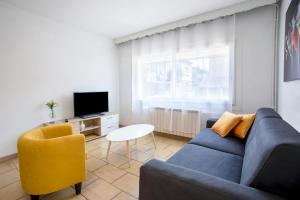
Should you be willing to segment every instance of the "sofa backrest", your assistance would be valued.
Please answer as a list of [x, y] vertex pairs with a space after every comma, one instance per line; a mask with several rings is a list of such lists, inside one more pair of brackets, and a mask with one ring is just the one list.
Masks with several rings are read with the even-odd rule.
[[255, 119], [249, 133], [247, 137], [246, 145], [246, 147], [248, 143], [250, 143], [255, 135], [255, 133], [258, 129], [259, 122], [261, 119], [268, 118], [278, 118], [282, 119], [280, 115], [277, 112], [270, 108], [261, 108], [257, 110]]
[[252, 127], [246, 142], [241, 178], [241, 184], [246, 185], [287, 197], [293, 197], [297, 194], [300, 187], [300, 133], [299, 133], [279, 116], [274, 110], [264, 108], [258, 110], [255, 121]]

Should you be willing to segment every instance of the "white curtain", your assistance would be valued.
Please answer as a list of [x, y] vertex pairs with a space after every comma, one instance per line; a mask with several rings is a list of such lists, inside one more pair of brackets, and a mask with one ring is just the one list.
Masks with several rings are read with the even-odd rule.
[[150, 114], [158, 109], [164, 109], [168, 113], [169, 119], [164, 119], [165, 123], [163, 129], [169, 130], [169, 132], [186, 132], [187, 129], [173, 124], [172, 111], [170, 117], [170, 111], [174, 110], [181, 111], [182, 115], [187, 116], [186, 112], [198, 112], [199, 120], [200, 124], [200, 113], [205, 114], [214, 114], [218, 115], [226, 110], [231, 110], [233, 102], [233, 82], [234, 72], [233, 68], [234, 42], [234, 17], [228, 17], [170, 31], [132, 41], [132, 108], [136, 116], [141, 115]]

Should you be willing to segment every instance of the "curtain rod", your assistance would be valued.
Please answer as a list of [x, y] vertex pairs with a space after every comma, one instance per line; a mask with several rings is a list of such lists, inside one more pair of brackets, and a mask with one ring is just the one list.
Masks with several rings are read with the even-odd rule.
[[202, 23], [204, 23], [218, 19], [227, 17], [236, 14], [249, 11], [259, 7], [263, 7], [264, 6], [277, 4], [278, 0], [257, 0], [253, 1], [248, 1], [224, 8], [209, 12], [199, 15], [191, 17], [181, 20], [149, 29], [122, 37], [114, 39], [115, 44], [119, 44], [134, 40], [136, 40], [145, 37], [149, 37], [153, 35], [163, 33], [174, 30]]
[[179, 30], [183, 28], [186, 28], [191, 27], [196, 25], [201, 24], [212, 22], [219, 19], [224, 19], [228, 17], [234, 16], [236, 14], [230, 14], [232, 15], [223, 16], [213, 19], [211, 19], [197, 23], [192, 23], [185, 26], [175, 27], [177, 28], [170, 29], [155, 33], [143, 36], [144, 37], [140, 37], [133, 39], [127, 41], [130, 41], [137, 40], [147, 37], [151, 37], [151, 36], [163, 34], [170, 31], [174, 31]]

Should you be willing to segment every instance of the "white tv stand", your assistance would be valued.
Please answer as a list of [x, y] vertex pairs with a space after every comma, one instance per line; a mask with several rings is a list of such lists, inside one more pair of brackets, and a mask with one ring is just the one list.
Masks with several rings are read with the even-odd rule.
[[[116, 129], [119, 128], [119, 114], [111, 113], [104, 113], [103, 115], [87, 117], [85, 118], [79, 118], [79, 117], [67, 119], [66, 120], [73, 125], [73, 133], [77, 133], [84, 134], [86, 137], [86, 141], [90, 141], [100, 137], [102, 137], [106, 135], [111, 131]], [[54, 123], [63, 123], [64, 121], [62, 120], [61, 121], [57, 121]], [[50, 125], [50, 123], [46, 123], [45, 125]]]

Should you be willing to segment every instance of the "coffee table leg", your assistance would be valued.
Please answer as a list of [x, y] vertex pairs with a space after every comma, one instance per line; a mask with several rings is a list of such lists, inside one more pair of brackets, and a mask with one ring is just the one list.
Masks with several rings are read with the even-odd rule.
[[155, 139], [154, 134], [153, 132], [151, 133], [153, 141], [155, 148], [156, 149], [157, 148]]
[[111, 146], [111, 141], [109, 141], [108, 147], [107, 151], [106, 160], [108, 160], [109, 153]]
[[127, 151], [128, 159], [129, 169], [131, 166], [131, 160], [130, 149], [129, 140], [126, 141]]

